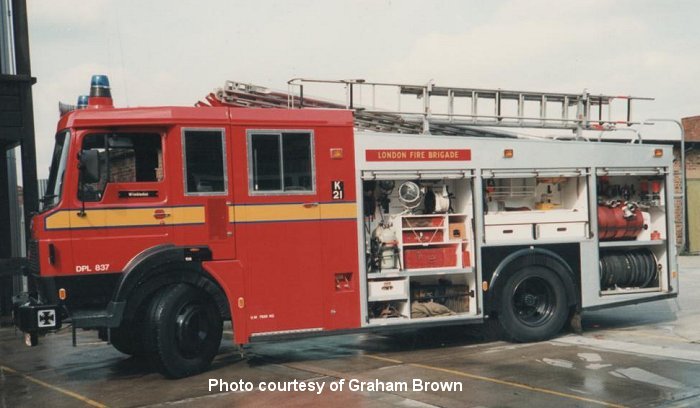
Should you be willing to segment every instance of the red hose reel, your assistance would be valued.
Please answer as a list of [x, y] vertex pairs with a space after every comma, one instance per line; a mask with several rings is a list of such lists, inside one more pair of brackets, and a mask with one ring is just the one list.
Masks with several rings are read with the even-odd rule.
[[642, 213], [639, 209], [636, 204], [628, 202], [620, 202], [618, 201], [605, 204], [598, 204], [598, 238], [603, 241], [614, 240], [633, 240], [640, 234], [645, 227]]

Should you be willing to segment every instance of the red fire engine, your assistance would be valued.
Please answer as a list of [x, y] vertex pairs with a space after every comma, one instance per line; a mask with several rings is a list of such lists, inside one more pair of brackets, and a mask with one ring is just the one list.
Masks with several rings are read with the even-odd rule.
[[[390, 86], [359, 81], [340, 81], [350, 94], [344, 106], [232, 83], [195, 107], [113, 108], [107, 77], [94, 76], [90, 96], [60, 118], [43, 211], [33, 218], [29, 263], [30, 292], [16, 298], [15, 322], [34, 346], [38, 335], [68, 322], [75, 328], [99, 329], [122, 353], [147, 356], [168, 377], [182, 377], [206, 370], [219, 349], [223, 322], [231, 319], [236, 343], [319, 334], [482, 322], [496, 316], [506, 336], [514, 341], [537, 341], [554, 336], [583, 310], [675, 297], [678, 291], [673, 215], [673, 154], [670, 146], [635, 143], [601, 143], [584, 138], [582, 130], [604, 131], [634, 124], [629, 117], [622, 121], [601, 118], [617, 97], [397, 85], [401, 95], [449, 98], [448, 114], [441, 117], [427, 108], [406, 115], [357, 106], [358, 86]], [[506, 126], [577, 129], [574, 140], [527, 138], [493, 128]], [[460, 97], [471, 99], [472, 112], [459, 116], [452, 104]], [[491, 116], [480, 113], [476, 103], [486, 97], [495, 109]], [[562, 116], [553, 119], [545, 113], [548, 105], [560, 104]], [[518, 113], [507, 117], [500, 104], [513, 101]], [[529, 118], [527, 104], [535, 102], [540, 112]], [[289, 82], [301, 88], [302, 79]]]

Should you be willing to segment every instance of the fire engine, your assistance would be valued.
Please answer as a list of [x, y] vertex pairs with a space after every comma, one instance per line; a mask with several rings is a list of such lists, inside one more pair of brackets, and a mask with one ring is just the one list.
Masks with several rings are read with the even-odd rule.
[[[231, 320], [236, 344], [305, 336], [480, 323], [496, 317], [506, 338], [519, 342], [541, 341], [557, 335], [568, 321], [575, 325], [583, 311], [669, 298], [679, 294], [674, 226], [673, 153], [670, 145], [643, 144], [636, 134], [631, 143], [589, 134], [631, 129], [631, 102], [643, 98], [579, 94], [528, 92], [378, 83], [355, 80], [331, 81], [292, 79], [288, 93], [232, 82], [193, 107], [114, 108], [107, 76], [93, 76], [90, 94], [60, 117], [43, 210], [32, 219], [28, 273], [30, 291], [16, 297], [15, 320], [29, 345], [37, 345], [39, 335], [68, 323], [75, 328], [97, 329], [117, 350], [130, 355], [147, 356], [164, 376], [179, 378], [206, 370], [219, 349], [224, 321]], [[358, 100], [378, 88], [396, 90], [399, 102], [407, 97], [419, 105], [415, 110], [382, 110]], [[320, 83], [342, 87], [347, 100], [339, 103], [304, 97], [304, 87]], [[569, 129], [569, 137], [550, 138], [513, 133], [508, 128]], [[624, 119], [612, 118], [613, 103], [624, 105]]]

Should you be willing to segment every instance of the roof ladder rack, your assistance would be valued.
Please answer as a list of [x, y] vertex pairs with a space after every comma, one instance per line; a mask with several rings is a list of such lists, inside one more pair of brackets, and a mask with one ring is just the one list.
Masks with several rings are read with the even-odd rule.
[[[362, 79], [328, 80], [294, 78], [288, 82], [288, 92], [276, 91], [250, 84], [228, 81], [223, 88], [208, 96], [206, 101], [211, 105], [226, 105], [239, 107], [349, 109], [354, 111], [356, 128], [368, 130], [403, 133], [427, 133], [451, 135], [469, 135], [484, 134], [484, 129], [477, 131], [472, 127], [483, 126], [487, 127], [563, 129], [572, 130], [578, 139], [584, 130], [608, 131], [625, 129], [629, 126], [643, 124], [632, 119], [632, 101], [649, 100], [654, 98], [627, 96], [594, 95], [585, 90], [580, 94], [437, 86], [432, 81], [422, 85], [375, 82], [369, 82]], [[335, 98], [320, 99], [307, 97], [309, 87], [335, 91]], [[377, 108], [378, 101], [384, 105], [391, 105], [390, 99], [396, 102], [393, 109]], [[368, 106], [363, 100], [364, 94], [369, 94], [371, 102]], [[342, 91], [338, 99], [338, 88]]]
[[[561, 129], [570, 129], [579, 133], [583, 130], [613, 130], [621, 126], [629, 126], [641, 124], [632, 119], [632, 101], [651, 100], [654, 98], [626, 96], [594, 95], [585, 90], [581, 93], [562, 93], [437, 86], [431, 81], [423, 85], [371, 82], [360, 79], [344, 80], [324, 80], [297, 78], [288, 81], [289, 93], [289, 108], [304, 107], [304, 97], [294, 98], [295, 93], [304, 95], [304, 88], [314, 84], [339, 85], [345, 88], [346, 108], [351, 109], [361, 108], [368, 112], [376, 112], [397, 114], [423, 123], [426, 131], [433, 125], [517, 127]], [[374, 104], [378, 89], [391, 90], [398, 95], [397, 109], [377, 110]], [[408, 111], [401, 109], [402, 96], [413, 96], [423, 102], [420, 110]], [[372, 100], [372, 107], [365, 107], [356, 101], [356, 95], [363, 89], [369, 89]], [[613, 117], [613, 112], [622, 110], [624, 115]], [[456, 106], [468, 106], [461, 112]], [[555, 113], [552, 108], [558, 108]], [[442, 110], [435, 107], [442, 106]]]

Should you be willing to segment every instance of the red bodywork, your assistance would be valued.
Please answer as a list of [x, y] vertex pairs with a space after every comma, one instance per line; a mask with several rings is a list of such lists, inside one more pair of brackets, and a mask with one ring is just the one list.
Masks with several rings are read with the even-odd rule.
[[[42, 254], [47, 254], [49, 244], [53, 245], [55, 257], [53, 263], [44, 255], [40, 259], [41, 276], [69, 276], [104, 273], [121, 273], [137, 254], [157, 245], [169, 243], [179, 246], [208, 246], [214, 257], [202, 266], [219, 284], [228, 298], [234, 323], [236, 343], [246, 343], [252, 334], [302, 330], [324, 330], [356, 328], [360, 326], [360, 310], [358, 280], [357, 216], [346, 216], [356, 201], [352, 114], [348, 111], [249, 109], [221, 107], [161, 107], [156, 108], [88, 109], [71, 112], [60, 119], [58, 130], [71, 130], [70, 154], [61, 199], [57, 206], [35, 217], [33, 230]], [[163, 139], [163, 181], [148, 183], [109, 183], [100, 202], [86, 202], [87, 220], [77, 228], [75, 215], [83, 204], [78, 198], [78, 153], [85, 134], [116, 131], [160, 133]], [[315, 193], [300, 195], [250, 195], [248, 189], [248, 152], [246, 132], [254, 129], [283, 130], [307, 130], [313, 132], [315, 164]], [[184, 195], [182, 128], [212, 128], [225, 130], [228, 194], [224, 197]], [[158, 191], [157, 196], [120, 198], [118, 191], [131, 189]], [[264, 212], [263, 205], [274, 209], [275, 219], [251, 219], [251, 209]], [[344, 181], [343, 200], [332, 200], [332, 181]], [[128, 217], [132, 219], [156, 220], [159, 224], [124, 226], [119, 224]], [[331, 158], [331, 149], [342, 149], [342, 158]], [[294, 217], [301, 208], [308, 213], [302, 221]], [[338, 205], [344, 205], [343, 217], [334, 217]], [[204, 215], [202, 222], [192, 222], [202, 211]]]

